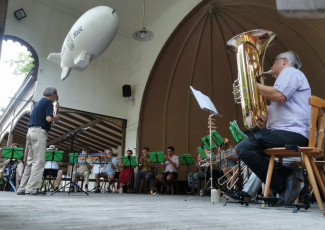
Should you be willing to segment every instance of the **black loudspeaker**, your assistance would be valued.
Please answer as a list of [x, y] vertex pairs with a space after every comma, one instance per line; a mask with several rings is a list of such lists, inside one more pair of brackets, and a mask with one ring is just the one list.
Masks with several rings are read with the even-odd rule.
[[123, 97], [130, 97], [131, 95], [131, 85], [123, 85], [122, 89], [123, 95]]

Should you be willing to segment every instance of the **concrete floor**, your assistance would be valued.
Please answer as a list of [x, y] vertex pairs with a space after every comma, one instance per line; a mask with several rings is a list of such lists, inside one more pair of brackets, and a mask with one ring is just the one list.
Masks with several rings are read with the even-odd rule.
[[18, 196], [13, 192], [0, 192], [0, 229], [69, 229], [85, 229], [89, 230], [110, 229], [232, 229], [303, 229], [325, 229], [325, 217], [323, 212], [319, 210], [317, 205], [313, 204], [309, 210], [302, 210], [297, 213], [293, 213], [292, 208], [278, 207], [280, 208], [270, 207], [262, 209], [260, 204], [251, 204], [247, 207], [234, 203], [228, 203], [226, 207], [221, 203], [211, 204], [209, 196], [163, 195], [128, 194], [123, 193], [97, 194], [92, 193], [88, 196], [83, 193], [71, 193], [69, 196], [67, 192], [58, 193], [51, 196], [49, 192], [46, 196]]

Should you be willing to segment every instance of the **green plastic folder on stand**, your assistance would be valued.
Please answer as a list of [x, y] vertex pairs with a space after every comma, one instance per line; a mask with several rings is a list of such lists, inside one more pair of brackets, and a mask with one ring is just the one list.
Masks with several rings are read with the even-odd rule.
[[162, 152], [149, 152], [150, 161], [153, 163], [161, 163], [165, 161], [164, 157], [164, 153]]
[[179, 155], [180, 162], [182, 165], [186, 165], [195, 164], [195, 163], [191, 155], [189, 154], [185, 154], [183, 155]]
[[13, 159], [18, 159], [22, 160], [23, 156], [23, 148], [4, 147], [2, 149], [2, 158]]
[[235, 119], [233, 122], [230, 122], [230, 126], [229, 128], [237, 144], [238, 143], [240, 142], [240, 141], [248, 139], [248, 138], [239, 128]]
[[123, 166], [137, 166], [137, 163], [136, 156], [123, 156], [121, 157], [123, 164]]
[[62, 160], [64, 151], [57, 151], [47, 150], [45, 154], [45, 161], [52, 161], [61, 162]]

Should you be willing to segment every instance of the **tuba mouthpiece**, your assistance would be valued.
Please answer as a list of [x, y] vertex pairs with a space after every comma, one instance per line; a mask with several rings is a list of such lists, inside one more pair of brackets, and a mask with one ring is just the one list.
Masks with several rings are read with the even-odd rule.
[[273, 70], [268, 70], [268, 71], [261, 73], [264, 74], [272, 74], [273, 72]]

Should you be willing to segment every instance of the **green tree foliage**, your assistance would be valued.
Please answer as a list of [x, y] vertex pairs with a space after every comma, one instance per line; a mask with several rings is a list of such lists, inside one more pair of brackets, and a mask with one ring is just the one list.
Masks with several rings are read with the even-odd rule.
[[31, 57], [31, 53], [29, 52], [26, 53], [22, 52], [18, 52], [17, 57], [17, 59], [11, 60], [6, 60], [4, 61], [10, 65], [10, 67], [14, 66], [13, 74], [16, 75], [22, 75], [27, 76], [27, 75], [34, 66], [34, 58]]

